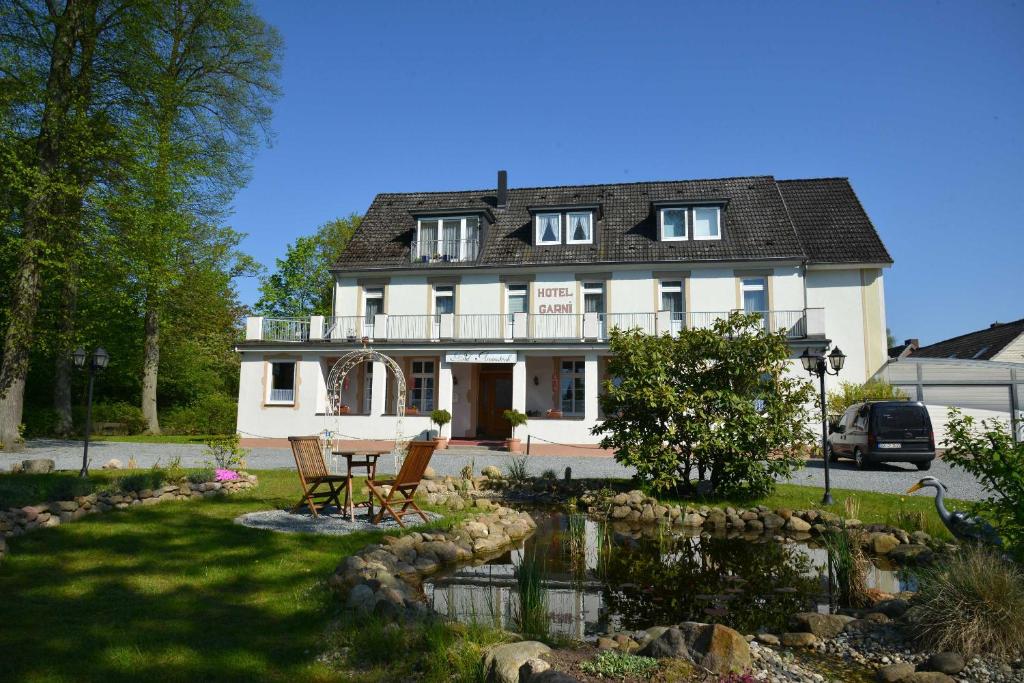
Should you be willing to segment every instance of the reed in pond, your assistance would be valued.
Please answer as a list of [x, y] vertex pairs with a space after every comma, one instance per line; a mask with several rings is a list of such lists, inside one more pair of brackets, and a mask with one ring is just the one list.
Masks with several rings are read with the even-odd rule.
[[513, 605], [513, 621], [517, 630], [526, 638], [543, 640], [549, 637], [549, 623], [547, 591], [543, 584], [546, 573], [543, 558], [539, 556], [534, 545], [528, 544], [515, 571], [518, 590], [517, 595], [517, 604]]
[[859, 532], [847, 530], [838, 532], [829, 533], [822, 535], [822, 541], [828, 553], [830, 579], [838, 595], [839, 602], [844, 606], [855, 607], [866, 607], [869, 603], [866, 591], [866, 577], [870, 564], [863, 551]]
[[586, 572], [586, 516], [578, 513], [571, 513], [566, 516], [567, 526], [561, 537], [563, 551], [567, 558], [574, 584], [581, 586], [585, 578]]

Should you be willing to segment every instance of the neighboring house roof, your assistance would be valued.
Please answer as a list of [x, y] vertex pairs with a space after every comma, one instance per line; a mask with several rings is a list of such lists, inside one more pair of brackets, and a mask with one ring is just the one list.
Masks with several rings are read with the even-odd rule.
[[915, 338], [908, 339], [902, 344], [888, 348], [888, 357], [896, 359], [903, 358], [912, 355], [919, 347], [919, 340]]
[[921, 347], [912, 353], [912, 358], [950, 358], [980, 360], [991, 360], [1007, 347], [1024, 335], [1024, 318], [1010, 323], [994, 323], [987, 328]]
[[[465, 263], [445, 263], [446, 268], [486, 265], [532, 265], [593, 263], [806, 260], [812, 263], [889, 263], [893, 262], [846, 178], [776, 181], [771, 175], [716, 179], [507, 189], [507, 206], [498, 208], [495, 189], [448, 192], [378, 194], [336, 265], [338, 269], [388, 269], [417, 267], [410, 259], [410, 246], [415, 237], [416, 215], [437, 211], [484, 213], [489, 223], [478, 261]], [[719, 202], [723, 203], [721, 240], [659, 241], [656, 203]], [[544, 207], [598, 206], [594, 244], [534, 246], [531, 209]]]

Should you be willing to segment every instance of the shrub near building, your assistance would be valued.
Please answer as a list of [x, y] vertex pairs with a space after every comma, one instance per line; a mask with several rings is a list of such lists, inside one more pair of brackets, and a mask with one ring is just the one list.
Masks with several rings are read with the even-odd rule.
[[639, 478], [656, 489], [690, 495], [696, 492], [690, 473], [696, 471], [700, 482], [708, 481], [716, 496], [762, 496], [773, 491], [776, 476], [790, 474], [800, 463], [800, 454], [816, 440], [807, 427], [813, 420], [814, 389], [807, 381], [787, 375], [789, 352], [785, 334], [765, 332], [761, 315], [735, 313], [706, 329], [684, 329], [677, 335], [648, 336], [637, 331], [612, 331], [608, 375], [615, 380], [606, 381], [600, 402], [607, 419], [593, 431], [604, 435], [601, 446], [615, 449], [618, 462], [635, 467]]

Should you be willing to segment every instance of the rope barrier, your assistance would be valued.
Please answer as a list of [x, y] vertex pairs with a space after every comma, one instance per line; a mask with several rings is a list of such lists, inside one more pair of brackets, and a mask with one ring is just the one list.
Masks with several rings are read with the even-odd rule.
[[529, 435], [528, 438], [543, 441], [553, 445], [557, 445], [569, 448], [577, 448], [601, 450], [605, 450], [602, 446], [598, 445], [578, 444], [567, 444], [549, 440], [539, 436]]

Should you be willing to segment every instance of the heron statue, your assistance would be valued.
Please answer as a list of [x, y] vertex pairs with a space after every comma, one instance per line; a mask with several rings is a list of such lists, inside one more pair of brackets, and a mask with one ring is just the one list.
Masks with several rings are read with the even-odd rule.
[[981, 518], [974, 516], [970, 516], [963, 512], [950, 512], [945, 506], [944, 499], [947, 489], [940, 481], [933, 477], [929, 476], [923, 478], [908, 489], [905, 493], [910, 494], [924, 488], [934, 488], [936, 492], [934, 500], [938, 514], [944, 524], [956, 538], [963, 541], [983, 543], [996, 546], [1001, 546], [1002, 542], [996, 530]]

